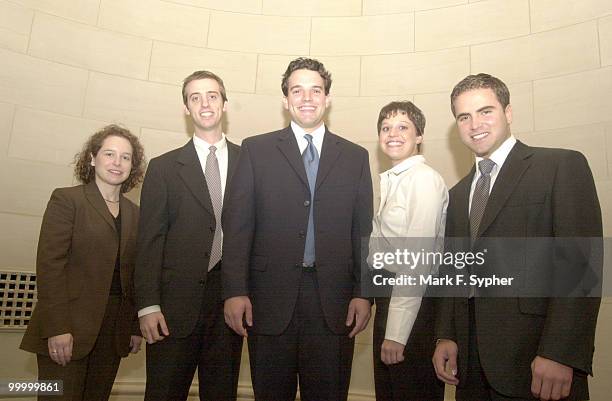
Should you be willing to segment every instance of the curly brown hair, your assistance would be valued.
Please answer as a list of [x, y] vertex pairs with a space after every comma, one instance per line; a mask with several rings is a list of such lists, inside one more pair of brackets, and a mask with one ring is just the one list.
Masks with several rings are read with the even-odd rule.
[[138, 138], [127, 129], [115, 124], [111, 124], [104, 127], [99, 131], [94, 134], [88, 139], [79, 153], [75, 155], [74, 162], [75, 166], [74, 170], [74, 174], [78, 181], [84, 184], [89, 183], [95, 179], [95, 167], [91, 165], [92, 156], [95, 158], [105, 139], [110, 136], [115, 136], [124, 138], [129, 141], [132, 147], [132, 167], [129, 175], [125, 182], [121, 185], [121, 192], [124, 193], [129, 191], [142, 181], [146, 166], [146, 162], [143, 147]]

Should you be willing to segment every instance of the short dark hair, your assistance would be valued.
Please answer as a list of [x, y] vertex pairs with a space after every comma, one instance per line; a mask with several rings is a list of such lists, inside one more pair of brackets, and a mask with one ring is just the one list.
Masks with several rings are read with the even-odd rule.
[[[393, 101], [384, 106], [379, 113], [377, 124], [377, 131], [379, 136], [382, 126], [383, 120], [394, 116], [398, 114], [403, 114], [407, 116], [414, 125], [417, 132], [417, 136], [423, 136], [426, 123], [426, 118], [422, 111], [410, 101]], [[420, 152], [421, 144], [417, 144], [417, 152]]]
[[509, 91], [505, 83], [498, 78], [485, 73], [478, 73], [480, 74], [470, 75], [461, 80], [458, 84], [455, 85], [451, 94], [451, 109], [454, 116], [455, 112], [454, 102], [457, 97], [463, 93], [471, 90], [487, 88], [492, 90], [496, 96], [497, 99], [505, 110], [510, 103], [510, 96]]
[[406, 115], [416, 127], [418, 136], [423, 136], [426, 123], [426, 119], [422, 111], [410, 101], [393, 101], [384, 106], [379, 113], [377, 124], [377, 132], [380, 133], [383, 120], [395, 116], [398, 112]]
[[143, 178], [146, 165], [144, 150], [138, 138], [127, 129], [114, 124], [104, 126], [101, 130], [90, 136], [79, 153], [75, 155], [74, 162], [75, 166], [74, 170], [74, 174], [78, 181], [84, 184], [92, 182], [95, 178], [95, 167], [91, 165], [92, 157], [96, 156], [101, 148], [104, 141], [107, 137], [114, 136], [124, 138], [129, 141], [132, 147], [132, 167], [129, 175], [125, 182], [121, 185], [121, 193], [127, 192], [136, 186]]
[[226, 93], [225, 87], [223, 81], [220, 77], [213, 73], [205, 70], [196, 71], [191, 74], [183, 80], [182, 91], [182, 95], [184, 104], [187, 105], [187, 97], [186, 88], [189, 83], [195, 80], [206, 79], [211, 79], [215, 80], [218, 84], [220, 89], [220, 93], [224, 103], [228, 100]]
[[300, 57], [290, 62], [282, 78], [281, 87], [284, 96], [288, 96], [288, 81], [291, 74], [296, 70], [305, 69], [317, 72], [323, 78], [325, 95], [329, 94], [332, 82], [331, 73], [329, 73], [321, 62], [315, 59]]

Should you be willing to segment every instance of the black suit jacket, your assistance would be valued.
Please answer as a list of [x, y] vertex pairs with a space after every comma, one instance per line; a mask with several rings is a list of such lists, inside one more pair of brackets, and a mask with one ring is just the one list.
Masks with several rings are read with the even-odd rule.
[[[591, 373], [595, 329], [600, 298], [551, 298], [537, 297], [494, 298], [484, 296], [475, 298], [475, 312], [478, 347], [481, 363], [488, 380], [494, 389], [504, 395], [530, 398], [531, 362], [538, 355], [572, 367], [583, 374], [575, 376], [573, 386], [580, 399], [586, 399], [587, 389], [585, 373]], [[475, 252], [483, 249], [491, 238], [527, 238], [524, 244], [530, 244], [529, 238], [566, 237], [602, 237], [601, 212], [592, 175], [587, 162], [582, 154], [571, 150], [529, 147], [518, 141], [509, 154], [496, 179], [485, 210], [473, 248]], [[442, 300], [437, 318], [436, 337], [453, 339], [459, 346], [459, 380], [467, 372], [468, 316], [468, 298], [447, 298]], [[588, 269], [588, 256], [566, 249], [552, 257], [547, 246], [540, 251], [531, 249], [528, 254], [512, 255], [514, 268], [525, 272], [527, 280], [547, 265], [559, 270], [569, 266], [574, 270]], [[469, 196], [475, 168], [449, 192], [449, 203], [446, 227], [447, 244], [452, 237], [467, 238], [461, 242], [469, 244]], [[499, 266], [508, 266], [508, 262], [488, 253], [483, 269], [500, 271]]]
[[[249, 296], [253, 305], [254, 333], [276, 335], [281, 333], [290, 322], [298, 294], [309, 213], [310, 195], [307, 177], [296, 139], [291, 127], [282, 130], [245, 139], [234, 178], [231, 184], [223, 216], [224, 241], [223, 290], [224, 297]], [[349, 301], [353, 298], [361, 296], [361, 265], [366, 255], [361, 252], [362, 239], [367, 240], [371, 232], [372, 206], [372, 187], [367, 150], [326, 130], [322, 147], [314, 197], [314, 217], [317, 276], [322, 307], [326, 321], [331, 330], [339, 334], [348, 332], [345, 323]]]
[[[135, 282], [137, 310], [153, 305], [160, 305], [172, 336], [185, 337], [191, 333], [198, 319], [214, 234], [217, 225], [204, 174], [192, 140], [186, 145], [151, 160], [148, 167], [142, 189]], [[239, 152], [239, 146], [228, 141], [228, 185], [231, 180]]]

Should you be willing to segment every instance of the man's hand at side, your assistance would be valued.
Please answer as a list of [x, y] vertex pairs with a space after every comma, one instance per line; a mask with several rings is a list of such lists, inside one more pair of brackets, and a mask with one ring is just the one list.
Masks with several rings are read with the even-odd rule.
[[573, 374], [573, 369], [570, 367], [546, 358], [536, 356], [531, 364], [532, 376], [531, 393], [537, 398], [544, 401], [553, 400], [559, 400], [568, 397], [571, 389]]
[[460, 382], [457, 378], [457, 359], [458, 349], [457, 345], [453, 340], [442, 339], [438, 340], [432, 360], [436, 374], [438, 379], [449, 385], [456, 385]]
[[243, 320], [250, 328], [253, 324], [252, 311], [252, 305], [249, 298], [246, 296], [235, 296], [237, 297], [232, 297], [225, 300], [224, 309], [225, 323], [238, 334], [244, 337], [248, 337], [247, 329], [244, 327]]
[[352, 338], [365, 329], [367, 325], [371, 315], [371, 305], [369, 300], [362, 298], [353, 298], [350, 302], [347, 315], [346, 322], [346, 326], [351, 326], [354, 321], [355, 325], [352, 330], [349, 334], [349, 337]]
[[141, 333], [146, 340], [148, 344], [152, 344], [163, 339], [170, 334], [164, 317], [162, 312], [153, 312], [139, 317]]

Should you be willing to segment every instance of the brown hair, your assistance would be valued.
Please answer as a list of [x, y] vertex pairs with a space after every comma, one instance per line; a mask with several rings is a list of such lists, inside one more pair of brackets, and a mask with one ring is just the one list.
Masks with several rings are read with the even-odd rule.
[[223, 81], [220, 77], [213, 73], [205, 70], [196, 71], [191, 74], [183, 80], [182, 93], [183, 101], [186, 106], [187, 104], [187, 97], [186, 88], [189, 83], [195, 80], [206, 79], [210, 79], [215, 80], [218, 84], [220, 89], [220, 93], [224, 103], [228, 100], [226, 93], [225, 87]]
[[288, 81], [291, 74], [297, 70], [304, 69], [318, 72], [324, 81], [324, 87], [325, 95], [329, 94], [332, 82], [331, 74], [327, 71], [322, 63], [315, 59], [301, 57], [291, 61], [282, 77], [281, 88], [284, 96], [288, 96]]
[[125, 182], [121, 185], [121, 192], [124, 193], [129, 191], [142, 181], [146, 165], [144, 150], [138, 138], [127, 129], [114, 124], [111, 124], [104, 127], [99, 131], [94, 134], [88, 139], [79, 153], [75, 155], [74, 164], [75, 162], [74, 174], [78, 181], [84, 184], [92, 182], [95, 178], [95, 167], [91, 165], [92, 157], [96, 156], [106, 138], [112, 136], [124, 138], [129, 141], [132, 147], [132, 167], [129, 175]]
[[[410, 101], [395, 101], [387, 104], [380, 110], [377, 123], [377, 131], [380, 136], [381, 125], [384, 119], [390, 118], [398, 114], [405, 114], [415, 126], [417, 132], [417, 136], [423, 136], [426, 123], [426, 118], [422, 111]], [[420, 144], [417, 144], [417, 151], [420, 151]]]
[[451, 109], [454, 116], [456, 115], [455, 113], [454, 100], [460, 95], [465, 92], [476, 89], [491, 89], [502, 106], [504, 110], [510, 103], [510, 96], [509, 91], [505, 83], [499, 79], [491, 75], [484, 73], [478, 73], [480, 74], [470, 75], [466, 77], [457, 84], [455, 86], [451, 94]]

